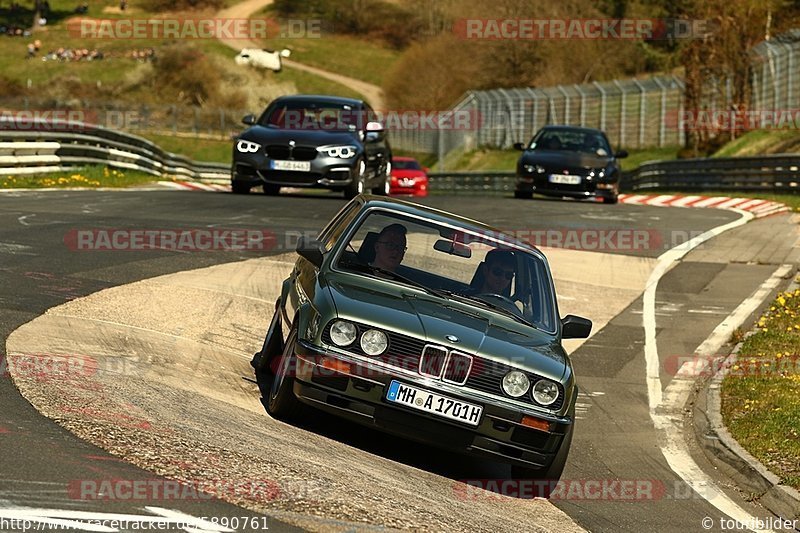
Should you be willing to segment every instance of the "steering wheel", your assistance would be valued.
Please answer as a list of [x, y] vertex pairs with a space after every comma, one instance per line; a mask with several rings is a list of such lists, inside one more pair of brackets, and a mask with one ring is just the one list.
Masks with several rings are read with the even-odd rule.
[[519, 308], [517, 306], [515, 302], [510, 297], [496, 293], [481, 293], [475, 296], [480, 299], [487, 299], [491, 298], [499, 300], [500, 307], [501, 307], [513, 313], [518, 316], [522, 317], [523, 315]]

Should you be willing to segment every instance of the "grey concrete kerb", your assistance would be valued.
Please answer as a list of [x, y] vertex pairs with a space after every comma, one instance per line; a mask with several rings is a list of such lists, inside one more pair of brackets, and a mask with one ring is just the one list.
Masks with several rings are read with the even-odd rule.
[[[706, 453], [719, 468], [734, 480], [740, 488], [754, 495], [763, 506], [777, 516], [787, 520], [800, 520], [800, 492], [781, 483], [779, 478], [748, 452], [733, 438], [724, 423], [721, 413], [721, 389], [723, 380], [736, 360], [745, 340], [737, 344], [721, 369], [707, 382], [705, 418], [708, 427], [704, 427], [702, 417], [694, 417], [696, 434]], [[787, 291], [793, 291], [800, 286], [793, 281]], [[750, 332], [747, 336], [754, 334]]]

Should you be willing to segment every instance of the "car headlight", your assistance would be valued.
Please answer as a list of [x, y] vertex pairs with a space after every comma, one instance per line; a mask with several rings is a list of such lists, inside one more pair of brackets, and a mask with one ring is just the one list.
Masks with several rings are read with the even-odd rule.
[[559, 393], [557, 384], [548, 380], [543, 379], [536, 382], [532, 391], [532, 398], [538, 403], [545, 406], [553, 403], [558, 399]]
[[344, 145], [342, 146], [328, 146], [318, 147], [316, 151], [323, 153], [329, 157], [344, 159], [349, 159], [355, 156], [357, 152], [357, 146]]
[[338, 320], [332, 324], [330, 332], [330, 337], [335, 344], [339, 346], [347, 346], [351, 344], [355, 341], [357, 334], [357, 329], [354, 324], [342, 320]]
[[528, 172], [531, 173], [535, 172], [540, 174], [545, 172], [546, 170], [543, 166], [539, 165], [524, 165], [524, 169]]
[[238, 139], [236, 146], [238, 151], [242, 153], [254, 153], [260, 151], [261, 145], [257, 143], [242, 139]]
[[371, 329], [362, 334], [360, 342], [361, 347], [365, 354], [372, 356], [378, 355], [384, 352], [388, 345], [388, 340], [386, 334], [381, 331], [375, 329]]
[[505, 393], [512, 397], [516, 398], [524, 395], [529, 389], [530, 385], [530, 381], [526, 374], [520, 371], [513, 370], [505, 375], [502, 381], [502, 386]]

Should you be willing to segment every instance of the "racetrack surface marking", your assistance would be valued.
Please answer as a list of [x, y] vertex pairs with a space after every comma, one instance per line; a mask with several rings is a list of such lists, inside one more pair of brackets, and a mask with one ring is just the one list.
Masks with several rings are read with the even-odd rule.
[[[667, 271], [689, 252], [704, 242], [731, 229], [741, 226], [754, 218], [753, 213], [737, 210], [742, 217], [729, 223], [713, 228], [697, 237], [669, 250], [660, 256], [648, 282], [643, 298], [643, 325], [645, 332], [645, 345], [646, 375], [650, 415], [655, 427], [663, 435], [658, 444], [671, 469], [703, 498], [723, 513], [743, 524], [754, 523], [754, 518], [719, 489], [711, 478], [702, 471], [692, 458], [683, 436], [682, 409], [695, 381], [679, 377], [673, 378], [663, 392], [661, 388], [660, 369], [656, 337], [656, 291], [659, 281]], [[790, 265], [783, 265], [749, 298], [740, 304], [729, 317], [725, 319], [697, 349], [696, 354], [712, 353], [724, 344], [732, 330], [740, 325], [757, 307], [790, 269]]]

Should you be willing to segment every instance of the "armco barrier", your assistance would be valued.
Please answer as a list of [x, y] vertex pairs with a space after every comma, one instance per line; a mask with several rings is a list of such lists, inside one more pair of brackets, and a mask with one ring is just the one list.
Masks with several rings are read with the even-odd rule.
[[[152, 142], [137, 136], [82, 123], [61, 123], [56, 121], [26, 124], [24, 129], [17, 124], [4, 122], [0, 117], [0, 175], [55, 172], [90, 164], [101, 164], [113, 167], [137, 170], [159, 176], [172, 176], [211, 182], [228, 182], [230, 178], [230, 164], [196, 162], [184, 157], [164, 151]], [[753, 157], [691, 159], [648, 162], [622, 176], [621, 190], [642, 192], [664, 190], [695, 192], [709, 191], [766, 192], [797, 192], [800, 188], [800, 158], [793, 153]], [[487, 195], [504, 195], [513, 193], [516, 175], [512, 172], [479, 172], [430, 173], [429, 190], [452, 194]]]
[[779, 154], [753, 157], [715, 158], [689, 159], [648, 162], [623, 176], [621, 188], [628, 191], [668, 190], [693, 192], [710, 191], [771, 192], [777, 193], [796, 192], [800, 189], [800, 156], [793, 154]]
[[141, 171], [161, 177], [171, 176], [208, 181], [230, 181], [230, 164], [196, 162], [182, 156], [166, 152], [153, 143], [140, 137], [88, 124], [73, 122], [47, 121], [34, 121], [22, 125], [0, 119], [0, 174], [11, 175], [67, 171], [73, 168], [93, 164], [101, 164], [113, 167]]

